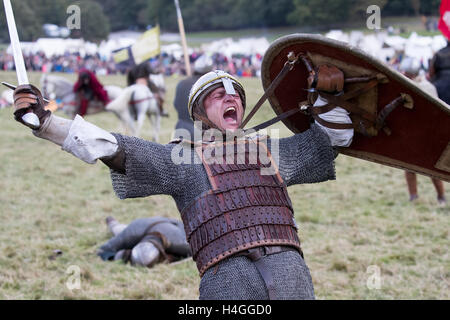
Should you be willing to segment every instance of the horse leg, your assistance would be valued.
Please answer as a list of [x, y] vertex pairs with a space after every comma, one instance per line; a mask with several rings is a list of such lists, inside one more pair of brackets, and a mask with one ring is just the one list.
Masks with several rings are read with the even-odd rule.
[[142, 111], [138, 109], [139, 111], [138, 120], [137, 118], [136, 127], [136, 137], [138, 137], [142, 128], [145, 118], [145, 111]]
[[124, 112], [123, 115], [122, 122], [124, 125], [126, 129], [126, 133], [127, 135], [129, 134], [133, 136], [135, 136], [136, 132], [136, 128], [135, 125], [134, 120], [130, 114], [129, 112]]
[[[153, 140], [154, 142], [158, 142], [159, 140], [160, 122], [161, 116], [159, 112], [159, 110], [154, 108], [153, 112], [152, 113], [151, 108], [149, 108], [146, 113], [153, 127]], [[158, 108], [156, 104], [154, 104], [154, 107]]]
[[119, 120], [119, 132], [124, 132], [125, 135], [134, 134], [134, 127], [133, 120], [128, 110], [123, 110], [119, 111], [115, 110], [110, 110]]
[[161, 115], [160, 113], [156, 113], [153, 118], [154, 134], [154, 140], [155, 142], [159, 142], [159, 135], [160, 129]]

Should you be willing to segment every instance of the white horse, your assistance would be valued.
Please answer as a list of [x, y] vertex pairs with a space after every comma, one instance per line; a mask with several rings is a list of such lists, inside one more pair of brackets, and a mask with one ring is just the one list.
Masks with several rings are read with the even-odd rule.
[[150, 74], [149, 77], [150, 79], [160, 90], [161, 91], [165, 92], [166, 90], [166, 88], [163, 74], [161, 73], [157, 74]]
[[10, 107], [14, 104], [14, 100], [13, 95], [14, 91], [10, 89], [7, 89], [3, 91], [0, 98], [0, 109], [8, 107]]
[[136, 84], [124, 89], [120, 96], [115, 99], [106, 106], [106, 110], [113, 112], [119, 117], [125, 125], [125, 128], [131, 132], [131, 135], [139, 136], [141, 130], [146, 116], [148, 117], [152, 124], [154, 130], [153, 135], [153, 140], [158, 143], [161, 118], [160, 110], [158, 106], [158, 102], [148, 87], [148, 86], [140, 84]]
[[[154, 130], [153, 139], [158, 142], [160, 127], [160, 113], [156, 99], [147, 86], [141, 85], [134, 85], [123, 89], [116, 86], [106, 86], [104, 87], [112, 101], [105, 107], [95, 102], [90, 102], [88, 109], [88, 114], [94, 114], [103, 111], [113, 112], [119, 119], [125, 128], [125, 131], [135, 136], [139, 136], [145, 117], [148, 116], [153, 126]], [[61, 107], [64, 112], [73, 118], [77, 110], [76, 96], [73, 90], [73, 83], [62, 77], [44, 74], [41, 78], [41, 86], [43, 94], [51, 99], [54, 99], [60, 102]]]
[[158, 94], [160, 98], [160, 100], [158, 101], [160, 109], [161, 110], [163, 110], [165, 99], [166, 91], [166, 87], [164, 77], [165, 76], [161, 73], [157, 73], [159, 74], [151, 74], [149, 75], [149, 79], [156, 85], [159, 90], [158, 89]]

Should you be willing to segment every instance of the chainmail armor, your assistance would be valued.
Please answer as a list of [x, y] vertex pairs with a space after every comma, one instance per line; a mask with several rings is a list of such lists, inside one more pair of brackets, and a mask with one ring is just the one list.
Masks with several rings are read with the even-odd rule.
[[[125, 167], [126, 175], [111, 170], [113, 188], [120, 199], [143, 197], [160, 194], [172, 195], [180, 212], [199, 195], [211, 189], [207, 174], [201, 162], [197, 159], [197, 164], [182, 164], [178, 165], [172, 162], [171, 153], [176, 144], [162, 145], [136, 138], [114, 134], [121, 148], [125, 149], [126, 159]], [[312, 125], [311, 129], [299, 134], [279, 140], [279, 159], [278, 166], [280, 174], [287, 186], [298, 184], [316, 183], [335, 179], [334, 160], [337, 154], [330, 144], [330, 140], [324, 131], [316, 125]], [[265, 284], [256, 268], [246, 257], [231, 257], [221, 262], [206, 272], [201, 281], [200, 299], [267, 299]], [[278, 291], [279, 299], [297, 299], [314, 298], [313, 287], [309, 271], [299, 253], [295, 252], [285, 252], [265, 257], [270, 265]], [[197, 157], [194, 150], [187, 146], [183, 146], [183, 151], [187, 150], [191, 152], [192, 157]], [[271, 143], [269, 138], [268, 143], [269, 151]], [[213, 274], [216, 269], [217, 273]]]

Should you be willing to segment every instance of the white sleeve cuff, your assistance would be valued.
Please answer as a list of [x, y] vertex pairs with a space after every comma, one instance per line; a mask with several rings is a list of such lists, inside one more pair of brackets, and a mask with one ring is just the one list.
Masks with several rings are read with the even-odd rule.
[[68, 134], [63, 144], [62, 149], [70, 153], [87, 163], [92, 164], [96, 163], [97, 160], [101, 158], [113, 155], [118, 150], [118, 143], [115, 137], [108, 132], [86, 121], [81, 117], [78, 114], [73, 121]]

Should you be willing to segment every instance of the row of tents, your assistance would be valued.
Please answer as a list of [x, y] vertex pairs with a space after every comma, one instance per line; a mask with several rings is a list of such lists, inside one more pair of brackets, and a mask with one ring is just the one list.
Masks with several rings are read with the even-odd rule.
[[325, 35], [328, 37], [340, 41], [345, 42], [362, 50], [385, 62], [389, 62], [393, 58], [400, 53], [404, 55], [421, 61], [424, 67], [428, 69], [429, 60], [433, 57], [435, 53], [447, 45], [447, 40], [443, 35], [429, 36], [421, 36], [413, 32], [408, 38], [396, 35], [390, 35], [386, 32], [380, 32], [368, 34], [359, 31], [345, 32], [338, 30], [332, 30]]
[[[444, 36], [440, 35], [434, 36], [420, 36], [414, 32], [407, 38], [396, 35], [390, 35], [386, 32], [381, 32], [366, 34], [360, 31], [344, 32], [340, 30], [333, 30], [324, 35], [330, 38], [345, 42], [375, 56], [382, 61], [387, 62], [394, 57], [396, 53], [401, 52], [408, 56], [419, 59], [427, 69], [428, 62], [438, 50], [446, 46], [447, 42]], [[81, 57], [98, 54], [102, 59], [107, 60], [119, 49], [133, 46], [142, 39], [142, 33], [126, 31], [111, 34], [108, 40], [101, 43], [99, 45], [79, 39], [47, 38], [41, 38], [34, 42], [22, 42], [23, 54], [35, 54], [42, 51], [46, 57], [59, 56], [63, 55], [67, 52], [72, 53], [79, 53]], [[227, 38], [202, 44], [200, 50], [208, 54], [221, 53], [228, 57], [236, 54], [249, 55], [258, 54], [263, 55], [271, 43], [265, 38], [248, 38], [236, 40]], [[160, 53], [166, 53], [180, 60], [183, 55], [182, 47], [177, 41], [170, 44], [160, 46]], [[177, 37], [162, 34], [160, 39], [167, 41], [166, 37], [176, 41]], [[189, 48], [190, 54], [199, 49]], [[11, 54], [11, 47], [6, 51]]]
[[[77, 53], [82, 57], [98, 54], [102, 60], [108, 61], [115, 53], [121, 49], [132, 47], [137, 43], [142, 40], [144, 34], [136, 32], [125, 31], [111, 34], [108, 40], [102, 42], [98, 45], [81, 39], [59, 38], [41, 38], [33, 42], [21, 42], [22, 50], [25, 55], [33, 55], [41, 52], [48, 58], [55, 56], [61, 56], [67, 53]], [[236, 41], [229, 38], [202, 44], [199, 48], [188, 48], [189, 54], [199, 50], [211, 54], [219, 52], [229, 57], [236, 54], [250, 55], [257, 54], [263, 55], [270, 44], [266, 38], [252, 38], [240, 39]], [[160, 40], [170, 39], [174, 42], [159, 46], [159, 53], [165, 53], [179, 59], [183, 56], [183, 49], [179, 42], [175, 42], [178, 38], [171, 35], [161, 35]], [[12, 50], [9, 46], [7, 53], [12, 55]]]

